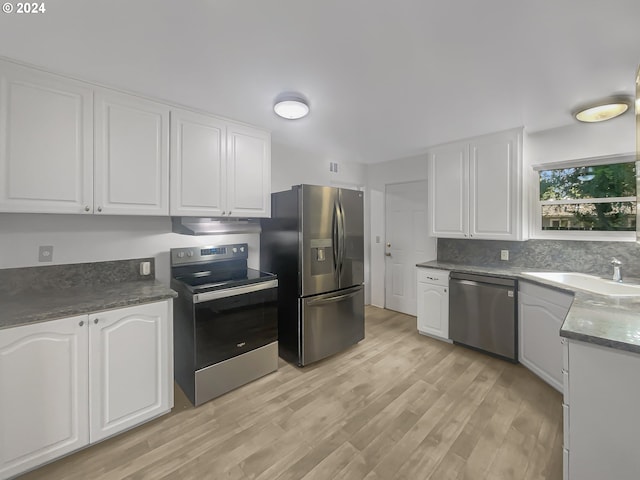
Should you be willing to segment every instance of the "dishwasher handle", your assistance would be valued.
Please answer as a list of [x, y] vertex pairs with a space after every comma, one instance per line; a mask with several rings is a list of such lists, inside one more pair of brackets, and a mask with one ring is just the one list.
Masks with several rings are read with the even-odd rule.
[[495, 276], [472, 274], [460, 272], [452, 272], [450, 277], [451, 281], [455, 281], [469, 285], [481, 285], [502, 286], [516, 288], [517, 283], [516, 279], [512, 278]]

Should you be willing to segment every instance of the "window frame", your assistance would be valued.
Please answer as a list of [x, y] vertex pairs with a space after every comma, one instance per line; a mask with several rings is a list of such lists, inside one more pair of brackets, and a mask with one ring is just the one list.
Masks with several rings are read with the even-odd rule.
[[[531, 191], [531, 206], [530, 239], [594, 241], [610, 241], [635, 242], [637, 237], [638, 224], [636, 224], [636, 231], [591, 231], [569, 230], [542, 230], [542, 206], [546, 205], [594, 203], [605, 203], [621, 201], [633, 201], [638, 202], [638, 191], [635, 197], [610, 197], [604, 198], [599, 202], [592, 199], [574, 199], [570, 201], [546, 200], [540, 200], [540, 171], [547, 170], [595, 166], [620, 163], [636, 163], [636, 155], [633, 153], [580, 159], [576, 160], [546, 163], [532, 166], [533, 173], [532, 178], [533, 185]], [[637, 179], [640, 172], [636, 171]]]

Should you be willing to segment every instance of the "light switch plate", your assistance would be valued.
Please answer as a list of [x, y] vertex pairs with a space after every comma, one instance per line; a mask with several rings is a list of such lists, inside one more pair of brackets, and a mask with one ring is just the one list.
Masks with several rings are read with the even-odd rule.
[[506, 261], [510, 260], [509, 259], [509, 250], [501, 250], [501, 260]]

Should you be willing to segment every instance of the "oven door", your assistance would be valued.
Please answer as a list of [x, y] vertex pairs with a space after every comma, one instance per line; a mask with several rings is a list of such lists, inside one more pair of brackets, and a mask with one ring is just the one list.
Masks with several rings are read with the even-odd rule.
[[194, 295], [196, 368], [198, 370], [277, 341], [278, 324], [277, 313], [277, 279], [248, 285]]

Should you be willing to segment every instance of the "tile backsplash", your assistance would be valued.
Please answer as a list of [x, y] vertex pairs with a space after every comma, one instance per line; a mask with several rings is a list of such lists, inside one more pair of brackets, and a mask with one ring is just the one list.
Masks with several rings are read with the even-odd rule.
[[[438, 261], [482, 266], [538, 268], [539, 269], [588, 273], [608, 278], [612, 273], [611, 258], [616, 257], [623, 263], [622, 270], [624, 277], [633, 277], [640, 280], [640, 245], [634, 242], [561, 241], [551, 240], [529, 240], [525, 242], [457, 239], [442, 239], [438, 239], [437, 254]], [[509, 261], [500, 261], [500, 251], [509, 249]]]

